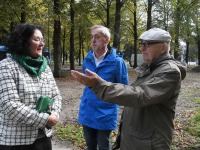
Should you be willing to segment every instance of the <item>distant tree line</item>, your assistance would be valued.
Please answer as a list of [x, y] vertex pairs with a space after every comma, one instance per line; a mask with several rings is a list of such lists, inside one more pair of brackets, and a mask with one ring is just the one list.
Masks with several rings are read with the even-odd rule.
[[[0, 44], [4, 45], [8, 35], [17, 24], [25, 22], [39, 24], [43, 26], [45, 35], [46, 42], [45, 49], [48, 49], [52, 54], [54, 62], [54, 77], [60, 77], [61, 65], [65, 65], [68, 61], [70, 64], [70, 69], [75, 69], [75, 63], [81, 64], [82, 60], [90, 47], [90, 27], [95, 24], [100, 24], [106, 26], [111, 29], [112, 36], [110, 45], [124, 52], [124, 58], [129, 62], [131, 55], [140, 53], [137, 37], [144, 31], [153, 27], [158, 27], [169, 31], [172, 36], [171, 49], [171, 54], [178, 60], [182, 55], [186, 62], [198, 60], [198, 65], [200, 65], [200, 4], [199, 0], [119, 0], [33, 0], [1, 0], [0, 3]], [[135, 61], [133, 68], [137, 66], [137, 54]], [[181, 43], [185, 43], [184, 49]]]

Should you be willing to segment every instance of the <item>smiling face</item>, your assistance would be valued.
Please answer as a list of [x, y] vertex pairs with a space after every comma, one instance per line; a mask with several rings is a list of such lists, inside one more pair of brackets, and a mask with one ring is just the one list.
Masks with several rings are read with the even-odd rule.
[[31, 37], [29, 41], [29, 56], [33, 58], [37, 58], [41, 56], [42, 56], [42, 51], [44, 47], [45, 43], [44, 42], [43, 36], [40, 30], [38, 29], [36, 29], [34, 33]]

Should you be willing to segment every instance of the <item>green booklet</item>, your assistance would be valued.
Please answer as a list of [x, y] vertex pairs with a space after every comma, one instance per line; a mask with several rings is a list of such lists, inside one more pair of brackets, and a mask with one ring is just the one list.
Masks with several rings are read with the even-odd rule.
[[39, 111], [39, 112], [43, 112], [50, 113], [51, 112], [51, 108], [53, 104], [53, 100], [47, 96], [41, 96], [37, 101], [35, 109]]

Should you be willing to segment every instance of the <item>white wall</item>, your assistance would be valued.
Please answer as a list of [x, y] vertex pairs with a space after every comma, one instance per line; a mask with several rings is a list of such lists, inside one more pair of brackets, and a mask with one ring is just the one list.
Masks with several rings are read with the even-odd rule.
[[[139, 66], [144, 62], [143, 59], [142, 54], [137, 54], [137, 65]], [[132, 54], [131, 57], [131, 63], [130, 61], [132, 67], [134, 64], [134, 54]]]

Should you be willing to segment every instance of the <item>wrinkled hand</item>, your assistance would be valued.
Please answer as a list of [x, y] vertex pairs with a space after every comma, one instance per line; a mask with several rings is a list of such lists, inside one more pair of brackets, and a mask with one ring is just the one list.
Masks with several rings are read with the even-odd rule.
[[93, 72], [88, 69], [85, 70], [87, 75], [84, 74], [74, 70], [71, 70], [71, 74], [77, 81], [86, 86], [90, 87], [94, 87], [96, 84], [97, 80], [99, 77], [97, 74]]
[[59, 120], [52, 112], [50, 116], [49, 114], [48, 120], [46, 126], [50, 127], [50, 128], [58, 123]]

